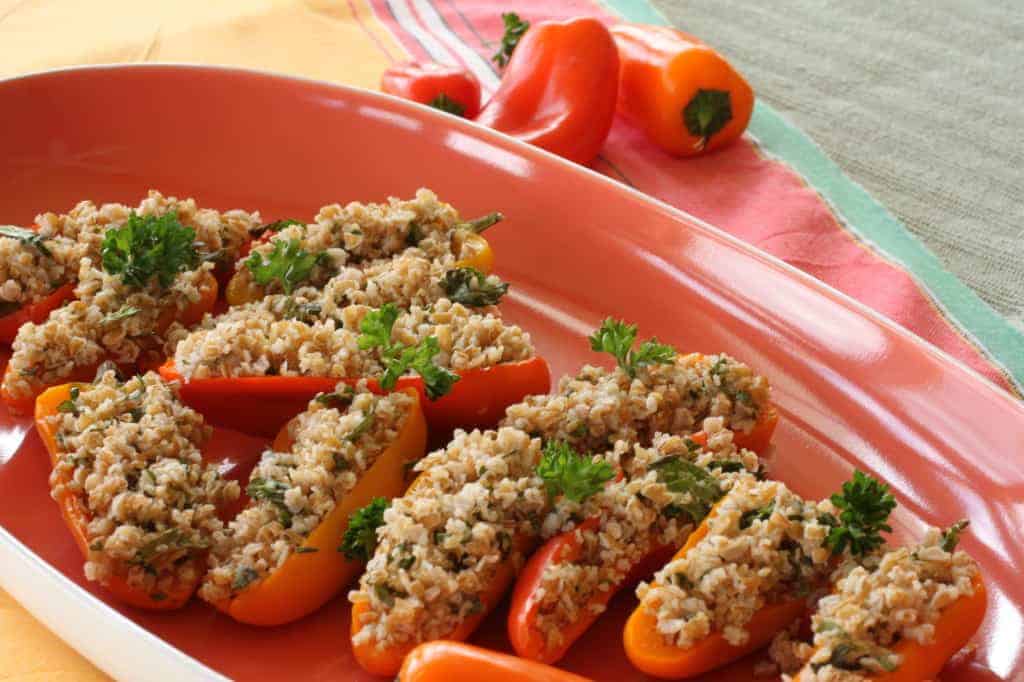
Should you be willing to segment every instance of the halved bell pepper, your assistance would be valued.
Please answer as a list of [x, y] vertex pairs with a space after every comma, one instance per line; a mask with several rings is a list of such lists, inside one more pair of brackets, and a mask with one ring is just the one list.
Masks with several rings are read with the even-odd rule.
[[[720, 632], [715, 631], [690, 647], [684, 649], [666, 641], [664, 635], [658, 631], [656, 618], [639, 605], [630, 616], [625, 627], [623, 640], [627, 656], [633, 665], [646, 674], [665, 679], [683, 679], [696, 676], [728, 664], [768, 644], [776, 634], [798, 619], [806, 610], [806, 599], [800, 596], [765, 605], [757, 611], [745, 626], [750, 636], [744, 644], [737, 646], [728, 642]], [[708, 534], [708, 522], [717, 512], [717, 504], [672, 559], [674, 561], [683, 557]]]
[[[243, 623], [266, 626], [288, 623], [314, 612], [348, 585], [363, 568], [363, 562], [349, 559], [338, 549], [347, 529], [351, 515], [377, 497], [393, 498], [402, 494], [406, 486], [407, 465], [423, 456], [426, 449], [426, 424], [414, 389], [404, 389], [406, 393], [417, 399], [411, 408], [395, 440], [383, 451], [350, 492], [344, 496], [306, 539], [298, 552], [294, 552], [267, 577], [253, 583], [229, 599], [214, 604], [217, 609]], [[273, 449], [279, 452], [290, 452], [292, 442], [287, 424], [274, 440]]]
[[74, 296], [75, 283], [69, 282], [58, 287], [48, 295], [40, 300], [23, 305], [17, 309], [0, 316], [0, 343], [12, 344], [20, 327], [27, 322], [38, 324], [46, 320], [49, 314]]
[[[175, 320], [186, 326], [192, 326], [201, 321], [205, 314], [213, 310], [217, 300], [218, 286], [216, 280], [212, 275], [208, 275], [199, 286], [200, 299], [191, 303], [183, 310], [178, 310], [176, 306], [167, 307], [158, 318], [154, 331], [158, 335], [162, 334]], [[31, 396], [15, 398], [4, 388], [0, 386], [0, 397], [13, 415], [21, 415], [30, 414], [37, 396], [50, 386], [42, 386]], [[77, 367], [67, 376], [61, 379], [65, 382], [84, 382], [92, 380], [102, 362], [84, 367]], [[118, 366], [126, 374], [134, 374], [136, 369], [149, 369], [144, 359], [140, 357], [140, 362], [136, 365]], [[9, 365], [5, 371], [5, 375], [11, 371]]]
[[[557, 663], [571, 647], [598, 619], [611, 599], [621, 590], [645, 578], [667, 563], [677, 546], [656, 545], [632, 566], [622, 581], [594, 594], [588, 602], [578, 609], [579, 619], [561, 630], [561, 642], [554, 646], [549, 646], [537, 623], [541, 601], [540, 591], [545, 571], [548, 566], [577, 561], [581, 557], [583, 547], [579, 532], [595, 531], [600, 528], [601, 518], [592, 517], [583, 521], [578, 527], [554, 536], [530, 557], [519, 577], [512, 597], [507, 626], [509, 639], [519, 656], [550, 664]], [[706, 445], [706, 433], [698, 432], [689, 437], [700, 445]], [[621, 480], [624, 474], [620, 471], [615, 481]]]
[[[910, 639], [899, 640], [890, 650], [900, 657], [900, 664], [892, 671], [870, 674], [864, 671], [859, 673], [868, 679], [880, 682], [919, 682], [923, 680], [935, 680], [949, 659], [965, 646], [981, 625], [987, 609], [987, 592], [980, 572], [971, 580], [975, 592], [969, 596], [963, 596], [944, 608], [934, 626], [934, 634], [931, 644], [922, 644]], [[809, 668], [805, 667], [795, 678], [794, 682], [810, 680]]]
[[[171, 590], [154, 595], [128, 583], [125, 575], [112, 574], [103, 585], [116, 599], [128, 605], [151, 610], [170, 610], [179, 608], [185, 604], [196, 590], [205, 570], [206, 550], [195, 552], [189, 560], [194, 568], [195, 580], [177, 585]], [[60, 451], [56, 439], [57, 428], [48, 418], [58, 414], [58, 405], [71, 398], [71, 389], [75, 387], [86, 388], [85, 384], [68, 383], [50, 388], [41, 394], [35, 404], [35, 426], [54, 466], [58, 463]], [[64, 487], [56, 499], [66, 524], [85, 559], [90, 553], [87, 528], [91, 520], [91, 514], [80, 495], [74, 494], [68, 487]], [[66, 479], [59, 483], [68, 483]]]
[[476, 682], [587, 682], [588, 679], [556, 668], [463, 643], [440, 640], [419, 645], [406, 657], [396, 682], [453, 682], [457, 680], [472, 680]]
[[[460, 251], [468, 250], [469, 254], [455, 263], [451, 268], [472, 267], [486, 274], [490, 273], [493, 268], [494, 260], [493, 250], [488, 241], [479, 233], [466, 230], [464, 234], [456, 233], [453, 246]], [[241, 276], [237, 268], [227, 285], [225, 299], [229, 305], [236, 306], [262, 299], [265, 294], [265, 287], [258, 284], [250, 278]], [[237, 263], [242, 263], [254, 247], [267, 242], [277, 234], [273, 231], [267, 231], [251, 242], [244, 250]], [[468, 224], [473, 225], [471, 220]]]
[[[179, 381], [182, 401], [202, 414], [213, 424], [257, 435], [272, 436], [291, 417], [304, 410], [309, 401], [318, 394], [332, 391], [339, 382], [355, 384], [359, 378], [338, 378], [297, 376], [223, 377], [183, 380], [171, 359], [158, 369], [166, 381]], [[546, 393], [550, 387], [550, 371], [546, 361], [540, 357], [461, 372], [450, 393], [436, 400], [427, 399], [422, 379], [417, 374], [398, 378], [396, 390], [412, 388], [418, 392], [423, 411], [432, 433], [445, 433], [457, 427], [469, 429], [492, 426], [503, 416], [505, 408], [531, 394]], [[367, 381], [371, 391], [382, 392], [375, 379]]]

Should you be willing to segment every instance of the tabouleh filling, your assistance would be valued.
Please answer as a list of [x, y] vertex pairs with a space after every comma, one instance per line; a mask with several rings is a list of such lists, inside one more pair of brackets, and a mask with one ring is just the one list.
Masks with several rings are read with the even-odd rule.
[[829, 501], [816, 504], [805, 502], [779, 482], [739, 479], [707, 519], [708, 534], [681, 558], [673, 560], [657, 573], [652, 584], [641, 584], [636, 591], [643, 609], [656, 618], [658, 631], [669, 642], [686, 649], [715, 631], [720, 633], [729, 643], [740, 646], [750, 637], [745, 625], [762, 606], [797, 595], [807, 596], [819, 585], [830, 569], [832, 552], [823, 545], [831, 527], [818, 519], [823, 515], [835, 513], [835, 509]]
[[[234, 258], [249, 228], [258, 222], [258, 216], [234, 210], [224, 214], [196, 208], [193, 200], [180, 201], [151, 192], [135, 213], [121, 205], [106, 205], [98, 211], [85, 201], [70, 214], [42, 221], [52, 229], [66, 229], [84, 239], [99, 239], [100, 247], [89, 242], [87, 252], [103, 250], [104, 239], [121, 229], [125, 240], [112, 243], [111, 254], [83, 256], [77, 270], [76, 300], [56, 310], [41, 324], [26, 323], [19, 329], [4, 382], [4, 390], [15, 399], [30, 397], [45, 386], [55, 384], [108, 359], [123, 365], [163, 357], [169, 310], [180, 312], [201, 299], [201, 290], [211, 286], [215, 258]], [[143, 264], [124, 255], [139, 256], [128, 236], [145, 230], [180, 241], [180, 268], [154, 276], [144, 269], [147, 264], [154, 272], [171, 259], [165, 253]]]
[[0, 226], [0, 317], [13, 313], [23, 306], [43, 299], [68, 281], [68, 266], [73, 262], [70, 255], [74, 243], [64, 238], [44, 239], [41, 235], [18, 227]]
[[901, 640], [912, 640], [923, 645], [934, 642], [935, 625], [944, 609], [960, 598], [975, 594], [973, 581], [979, 570], [977, 563], [963, 551], [950, 551], [942, 531], [930, 527], [920, 545], [891, 550], [867, 566], [856, 567], [837, 583], [834, 593], [822, 598], [812, 619], [814, 635], [814, 653], [809, 657], [810, 675], [807, 679], [822, 682], [856, 682], [869, 680], [873, 675], [899, 669], [901, 657], [890, 649]]
[[[383, 371], [379, 349], [360, 349], [356, 330], [369, 309], [352, 305], [341, 312], [346, 325], [342, 328], [333, 320], [308, 324], [295, 320], [280, 320], [260, 302], [233, 309], [221, 317], [207, 319], [201, 328], [188, 335], [176, 345], [175, 366], [185, 379], [225, 376], [299, 375], [336, 377], [373, 376]], [[437, 338], [439, 348], [434, 360], [437, 365], [457, 371], [528, 359], [534, 355], [529, 335], [518, 326], [508, 325], [491, 313], [478, 313], [460, 304], [442, 298], [429, 308], [414, 307], [397, 317], [390, 336], [392, 342], [415, 346], [429, 337]]]
[[563, 377], [553, 395], [533, 396], [507, 409], [503, 425], [513, 426], [547, 439], [564, 440], [579, 449], [602, 452], [618, 440], [649, 445], [655, 432], [672, 433], [691, 433], [706, 417], [723, 417], [725, 428], [744, 433], [753, 428], [759, 414], [769, 403], [770, 391], [767, 379], [726, 355], [690, 354], [678, 357], [672, 362], [641, 367], [633, 379], [620, 367], [610, 370], [585, 365], [576, 376]]
[[[550, 648], [561, 644], [566, 627], [579, 620], [581, 609], [605, 610], [603, 605], [590, 603], [601, 592], [605, 592], [622, 583], [640, 562], [657, 549], [673, 551], [683, 544], [694, 528], [707, 514], [711, 507], [738, 478], [760, 474], [761, 466], [756, 455], [749, 451], [736, 449], [732, 442], [732, 433], [722, 427], [723, 418], [707, 418], [703, 425], [710, 438], [706, 448], [685, 437], [656, 433], [653, 447], [629, 446], [622, 440], [604, 457], [625, 473], [623, 478], [611, 482], [578, 506], [563, 500], [545, 522], [545, 530], [552, 518], [571, 517], [557, 532], [575, 530], [583, 546], [577, 560], [552, 562], [545, 568], [538, 593], [537, 626]], [[579, 529], [577, 519], [598, 519], [597, 527]]]
[[254, 246], [251, 257], [237, 263], [238, 288], [261, 287], [261, 293], [289, 293], [285, 282], [260, 273], [261, 266], [281, 258], [287, 250], [290, 258], [305, 257], [302, 280], [305, 285], [321, 288], [345, 267], [403, 254], [417, 256], [449, 267], [457, 261], [473, 256], [477, 245], [466, 236], [473, 233], [472, 226], [461, 220], [456, 210], [448, 204], [439, 201], [433, 192], [421, 188], [412, 200], [389, 199], [386, 204], [365, 204], [353, 202], [343, 207], [337, 204], [322, 207], [311, 224], [288, 224], [267, 241]]
[[192, 558], [208, 549], [212, 537], [223, 527], [216, 510], [226, 502], [239, 498], [238, 483], [221, 479], [216, 467], [204, 464], [199, 448], [211, 434], [200, 415], [180, 403], [174, 388], [151, 373], [120, 383], [113, 372], [107, 372], [94, 384], [80, 387], [50, 420], [55, 422], [59, 459], [50, 476], [51, 495], [57, 500], [69, 493], [80, 498], [90, 518], [85, 532], [90, 546], [84, 573], [89, 580], [105, 583], [112, 574], [125, 577], [130, 585], [141, 587], [156, 598], [171, 591], [175, 585], [192, 583], [199, 577]]
[[355, 645], [375, 642], [380, 647], [400, 646], [446, 637], [465, 620], [486, 608], [481, 598], [490, 587], [498, 565], [509, 558], [519, 566], [523, 562], [528, 540], [536, 537], [549, 502], [535, 470], [541, 454], [540, 441], [516, 429], [503, 428], [496, 431], [457, 432], [447, 448], [433, 452], [415, 466], [421, 476], [406, 495], [394, 500], [383, 516], [384, 523], [377, 531], [378, 545], [357, 588], [349, 593], [350, 601], [369, 605], [360, 630], [353, 638]]
[[289, 424], [288, 429], [292, 444], [288, 452], [266, 451], [250, 476], [247, 491], [252, 501], [226, 528], [214, 534], [209, 560], [210, 570], [199, 593], [202, 598], [213, 602], [225, 599], [270, 574], [301, 548], [306, 539], [335, 508], [398, 436], [415, 400], [400, 391], [380, 397], [368, 391], [364, 381], [355, 387], [339, 383], [336, 393], [320, 396], [309, 403], [308, 409]]

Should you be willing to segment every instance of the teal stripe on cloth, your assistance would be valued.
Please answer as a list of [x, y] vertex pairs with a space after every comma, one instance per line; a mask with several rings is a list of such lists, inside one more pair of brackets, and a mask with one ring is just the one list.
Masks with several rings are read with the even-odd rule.
[[[871, 197], [865, 189], [845, 175], [817, 144], [770, 106], [758, 100], [748, 130], [765, 152], [787, 164], [798, 173], [831, 205], [846, 228], [885, 257], [902, 266], [912, 275], [950, 321], [995, 365], [999, 367], [1019, 392], [1024, 393], [1024, 335], [982, 300], [958, 278], [946, 269], [935, 255], [908, 230], [893, 214]], [[600, 0], [602, 4], [628, 21], [666, 25], [671, 24], [659, 11], [645, 0]]]

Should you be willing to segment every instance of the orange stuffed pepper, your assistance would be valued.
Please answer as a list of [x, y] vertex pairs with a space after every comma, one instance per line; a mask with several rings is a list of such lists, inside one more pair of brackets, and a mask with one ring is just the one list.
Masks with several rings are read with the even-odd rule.
[[228, 524], [230, 533], [212, 548], [211, 570], [199, 594], [233, 619], [249, 624], [269, 626], [291, 622], [313, 612], [344, 589], [361, 570], [366, 560], [351, 548], [366, 534], [363, 507], [378, 505], [405, 492], [407, 469], [423, 455], [426, 445], [426, 427], [416, 392], [408, 389], [380, 397], [364, 388], [339, 384], [335, 393], [323, 394], [309, 404], [309, 409], [292, 420], [280, 433], [253, 472], [246, 490], [251, 503]]
[[173, 389], [151, 373], [121, 383], [111, 371], [92, 384], [67, 384], [47, 389], [36, 401], [34, 423], [54, 465], [49, 484], [66, 523], [84, 557], [86, 578], [99, 584], [121, 602], [144, 609], [165, 610], [180, 608], [200, 585], [212, 536], [223, 529], [222, 514], [239, 498], [238, 482], [225, 479], [220, 473], [226, 462], [205, 462], [201, 450], [211, 434], [199, 415], [180, 403]]

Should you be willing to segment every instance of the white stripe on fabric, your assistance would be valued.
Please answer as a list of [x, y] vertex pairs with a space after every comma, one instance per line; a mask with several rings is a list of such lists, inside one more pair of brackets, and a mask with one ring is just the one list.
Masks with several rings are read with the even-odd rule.
[[431, 34], [421, 28], [413, 14], [406, 0], [388, 0], [388, 5], [396, 20], [402, 28], [410, 33], [423, 47], [434, 61], [448, 65], [458, 65], [457, 61], [444, 46], [439, 43]]
[[437, 10], [429, 0], [412, 0], [420, 17], [428, 29], [455, 52], [480, 82], [485, 95], [484, 99], [497, 88], [500, 80], [485, 59], [463, 41], [449, 26]]

